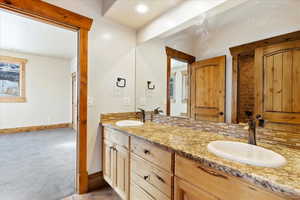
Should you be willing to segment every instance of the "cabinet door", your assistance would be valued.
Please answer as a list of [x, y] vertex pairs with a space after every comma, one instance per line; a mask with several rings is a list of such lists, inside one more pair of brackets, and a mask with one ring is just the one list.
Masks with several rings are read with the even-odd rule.
[[256, 49], [255, 56], [255, 87], [256, 97], [255, 102], [256, 114], [261, 114], [266, 121], [277, 123], [300, 124], [300, 50], [300, 41], [293, 41]]
[[129, 151], [122, 147], [117, 145], [116, 150], [116, 157], [114, 161], [115, 163], [116, 174], [115, 183], [115, 188], [116, 192], [120, 195], [123, 200], [125, 200], [129, 199]]
[[199, 120], [203, 120], [219, 122], [224, 122], [225, 116], [224, 109], [225, 111], [225, 66], [226, 60], [225, 56], [199, 61], [192, 64], [191, 71], [191, 115], [193, 119]]
[[114, 151], [113, 144], [106, 140], [104, 140], [103, 147], [103, 174], [104, 178], [107, 182], [108, 183], [112, 186], [113, 186], [114, 172], [113, 159], [114, 161]]
[[220, 199], [215, 197], [211, 194], [204, 191], [186, 182], [177, 177], [175, 177], [175, 200], [220, 200]]

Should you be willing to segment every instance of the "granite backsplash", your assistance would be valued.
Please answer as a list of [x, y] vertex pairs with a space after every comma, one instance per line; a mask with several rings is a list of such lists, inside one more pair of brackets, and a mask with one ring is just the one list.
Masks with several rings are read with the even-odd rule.
[[[151, 115], [151, 113], [148, 113], [146, 119], [147, 120], [151, 120], [154, 122], [162, 124], [181, 127], [190, 128], [194, 130], [198, 130], [210, 132], [213, 132], [227, 136], [230, 136], [238, 138], [247, 138], [249, 133], [245, 124], [234, 124], [220, 123], [204, 121], [198, 121], [191, 119], [185, 118], [173, 117], [162, 115]], [[292, 148], [296, 149], [300, 149], [300, 133], [283, 131], [261, 128], [257, 128], [257, 140], [266, 143], [283, 145]], [[110, 113], [101, 115], [101, 122], [114, 120], [135, 119], [139, 119], [139, 113], [131, 112], [125, 113]]]

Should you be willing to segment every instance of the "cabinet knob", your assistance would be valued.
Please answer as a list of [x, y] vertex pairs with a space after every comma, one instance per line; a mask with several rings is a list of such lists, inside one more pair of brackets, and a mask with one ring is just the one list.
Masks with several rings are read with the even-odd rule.
[[150, 151], [145, 149], [144, 152], [144, 154], [150, 154]]
[[150, 176], [148, 175], [149, 176], [144, 176], [144, 180], [148, 180]]
[[224, 115], [224, 112], [220, 112], [219, 115], [222, 116]]

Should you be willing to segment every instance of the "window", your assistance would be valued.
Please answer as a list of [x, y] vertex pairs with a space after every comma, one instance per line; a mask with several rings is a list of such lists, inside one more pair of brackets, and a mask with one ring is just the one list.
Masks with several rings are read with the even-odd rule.
[[170, 81], [170, 98], [173, 103], [176, 102], [176, 72], [175, 72], [171, 74]]
[[182, 74], [182, 103], [187, 103], [188, 95], [188, 87], [189, 89], [188, 80], [188, 73], [186, 70], [181, 72]]
[[25, 92], [25, 65], [28, 61], [25, 59], [17, 58], [4, 56], [0, 56], [0, 102], [24, 102], [26, 101]]

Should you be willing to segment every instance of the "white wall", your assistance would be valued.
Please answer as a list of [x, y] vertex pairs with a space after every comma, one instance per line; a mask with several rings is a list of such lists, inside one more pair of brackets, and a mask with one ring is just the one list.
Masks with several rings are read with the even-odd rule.
[[[167, 64], [167, 59], [165, 51], [165, 46], [163, 41], [158, 40], [154, 40], [137, 46], [136, 53], [136, 102], [137, 108], [143, 108], [147, 110], [152, 110], [157, 107], [161, 107], [165, 112], [166, 98], [166, 86], [165, 82], [167, 81], [166, 77], [167, 71], [166, 62]], [[147, 90], [147, 81], [151, 81], [155, 86], [155, 90]]]
[[[167, 85], [166, 87], [167, 79], [167, 58], [165, 48], [167, 46], [184, 52], [192, 55], [193, 49], [193, 37], [179, 36], [175, 35], [163, 40], [158, 39], [149, 41], [138, 45], [136, 49], [136, 102], [137, 108], [141, 107], [148, 110], [152, 110], [157, 107], [161, 107], [164, 112], [166, 111], [166, 95]], [[152, 81], [155, 86], [155, 90], [147, 90], [147, 81]]]
[[[134, 30], [122, 26], [103, 18], [101, 14], [102, 8], [102, 0], [91, 0], [87, 1], [77, 0], [45, 0], [48, 2], [94, 19], [91, 31], [89, 33], [89, 68], [88, 77], [89, 75], [88, 86], [89, 105], [88, 112], [88, 172], [91, 174], [101, 170], [100, 151], [100, 135], [98, 132], [98, 126], [101, 113], [135, 111], [135, 101], [135, 54], [136, 34]], [[119, 96], [114, 93], [115, 89], [115, 82], [118, 76], [122, 77], [127, 79], [128, 84], [126, 88], [121, 91], [122, 95]], [[125, 105], [124, 101], [129, 101], [129, 105]]]
[[232, 58], [229, 49], [231, 47], [268, 38], [282, 34], [300, 30], [300, 22], [299, 24], [300, 17], [299, 13], [300, 1], [296, 0], [263, 0], [265, 1], [258, 0], [256, 1], [250, 1], [243, 5], [238, 7], [231, 11], [208, 20], [207, 27], [198, 27], [202, 29], [206, 29], [206, 34], [198, 37], [194, 44], [194, 52], [198, 60], [211, 57], [223, 55], [227, 55], [226, 88], [226, 118], [229, 123], [231, 118], [232, 80]]
[[28, 63], [26, 64], [25, 75], [26, 99], [28, 100], [24, 103], [0, 103], [0, 129], [32, 126], [47, 125], [65, 123], [72, 123], [71, 112], [71, 79], [69, 65], [69, 60], [65, 59], [51, 57], [39, 56], [30, 54], [18, 53], [0, 50], [0, 55], [5, 56], [9, 56], [28, 59]]

